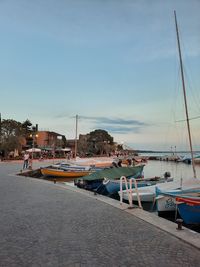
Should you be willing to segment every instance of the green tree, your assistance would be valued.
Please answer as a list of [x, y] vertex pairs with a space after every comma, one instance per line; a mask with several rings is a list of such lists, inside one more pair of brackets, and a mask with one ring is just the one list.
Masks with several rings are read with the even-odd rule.
[[89, 133], [90, 137], [89, 136], [89, 141], [91, 141], [95, 140], [97, 142], [106, 142], [111, 144], [112, 146], [113, 142], [113, 137], [109, 135], [107, 131], [99, 129], [96, 130]]
[[13, 151], [11, 150], [17, 149], [19, 148], [18, 141], [18, 137], [20, 136], [21, 128], [21, 123], [11, 119], [6, 119], [8, 120], [3, 119], [1, 125], [1, 137], [2, 145], [1, 143], [2, 149], [3, 149], [8, 152]]
[[4, 119], [1, 124], [1, 128], [2, 138], [5, 142], [6, 141], [11, 137], [16, 136], [18, 136], [21, 130], [21, 123], [11, 119], [7, 119], [7, 120]]
[[107, 131], [99, 129], [96, 130], [89, 133], [88, 144], [88, 152], [93, 154], [100, 155], [106, 154], [110, 152], [113, 144], [113, 137], [109, 135]]
[[63, 134], [62, 137], [62, 146], [64, 149], [67, 145], [67, 141], [65, 136]]
[[25, 135], [30, 135], [32, 132], [32, 122], [31, 124], [30, 120], [26, 119], [28, 120], [25, 121], [21, 124], [22, 130]]
[[7, 155], [10, 151], [14, 151], [16, 149], [21, 150], [22, 148], [22, 140], [28, 137], [32, 130], [31, 129], [32, 123], [28, 120], [22, 123], [14, 120], [12, 119], [3, 119], [1, 123], [1, 149], [5, 150], [5, 151]]

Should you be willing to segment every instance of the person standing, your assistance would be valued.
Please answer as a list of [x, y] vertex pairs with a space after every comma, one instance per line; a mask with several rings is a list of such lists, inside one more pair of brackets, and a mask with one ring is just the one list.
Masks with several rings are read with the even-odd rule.
[[25, 152], [24, 157], [23, 169], [27, 169], [29, 164], [29, 153]]

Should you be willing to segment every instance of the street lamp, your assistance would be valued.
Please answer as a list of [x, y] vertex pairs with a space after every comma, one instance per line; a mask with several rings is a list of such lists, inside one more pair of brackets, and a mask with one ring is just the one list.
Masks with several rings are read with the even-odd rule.
[[32, 139], [32, 156], [31, 165], [31, 169], [33, 169], [33, 158], [34, 154], [35, 142], [35, 138], [39, 137], [38, 136], [38, 134], [30, 134], [30, 136]]

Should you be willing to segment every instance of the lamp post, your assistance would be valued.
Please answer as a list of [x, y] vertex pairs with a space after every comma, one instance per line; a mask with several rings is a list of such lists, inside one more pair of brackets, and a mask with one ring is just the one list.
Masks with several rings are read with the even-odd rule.
[[30, 134], [30, 136], [32, 139], [32, 154], [31, 158], [32, 156], [31, 163], [31, 169], [33, 169], [33, 158], [34, 154], [35, 142], [35, 138], [39, 137], [38, 136], [38, 134]]
[[0, 115], [0, 147], [1, 149], [2, 137], [2, 125], [1, 116], [1, 112]]
[[75, 143], [74, 156], [74, 157], [76, 161], [77, 151], [77, 138], [78, 124], [78, 115], [76, 115], [76, 124], [75, 137]]

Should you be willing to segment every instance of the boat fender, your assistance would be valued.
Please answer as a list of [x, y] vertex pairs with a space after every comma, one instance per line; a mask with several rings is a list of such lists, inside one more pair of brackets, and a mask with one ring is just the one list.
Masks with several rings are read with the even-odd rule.
[[106, 185], [109, 181], [110, 180], [104, 177], [103, 184]]

